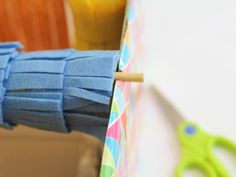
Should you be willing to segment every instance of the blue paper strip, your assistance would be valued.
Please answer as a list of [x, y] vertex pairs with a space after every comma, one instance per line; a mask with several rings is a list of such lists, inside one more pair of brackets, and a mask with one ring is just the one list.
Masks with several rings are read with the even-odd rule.
[[4, 78], [6, 81], [9, 77], [11, 69], [11, 65], [8, 65], [5, 70], [4, 77]]
[[108, 105], [110, 102], [110, 97], [109, 97], [95, 93], [84, 89], [74, 88], [66, 87], [64, 90], [64, 95], [67, 96], [73, 96], [75, 97], [87, 99], [95, 102], [106, 104]]
[[5, 111], [11, 111], [11, 109], [19, 109], [26, 110], [43, 111], [52, 111], [57, 112], [62, 110], [62, 104], [60, 100], [46, 99], [32, 98], [20, 97], [6, 96], [4, 100], [4, 104], [3, 106]]
[[70, 56], [65, 59], [67, 60], [71, 60], [84, 58], [95, 57], [112, 57], [119, 58], [119, 51], [113, 50], [108, 51], [110, 50], [103, 51], [105, 50], [100, 51], [102, 50], [86, 50], [84, 51], [73, 51]]
[[0, 55], [0, 69], [5, 69], [6, 68], [8, 63], [10, 59], [10, 55]]
[[69, 87], [73, 87], [89, 89], [95, 89], [99, 90], [112, 91], [113, 85], [114, 80], [109, 78], [104, 78], [84, 77], [80, 77], [66, 76], [64, 80], [64, 86]]
[[74, 113], [65, 113], [64, 115], [67, 122], [68, 123], [70, 123], [82, 125], [106, 125], [104, 126], [108, 125], [108, 121], [110, 120], [101, 117], [88, 115], [84, 114]]
[[11, 63], [12, 69], [12, 73], [28, 73], [32, 72], [47, 73], [57, 73], [61, 74], [64, 72], [65, 62], [64, 60], [18, 60], [20, 61], [15, 61]]
[[57, 74], [11, 74], [6, 85], [7, 90], [13, 90], [32, 89], [62, 89], [63, 87], [63, 75]]
[[4, 80], [5, 74], [4, 70], [0, 70], [0, 82], [3, 82]]
[[0, 48], [14, 48], [19, 49], [23, 48], [23, 47], [20, 42], [1, 42], [0, 44]]
[[5, 120], [11, 123], [16, 124], [24, 124], [37, 128], [41, 128], [53, 131], [67, 132], [68, 131], [65, 124], [62, 113], [58, 112], [43, 112], [29, 111], [25, 111], [12, 109], [12, 110], [8, 112], [4, 112], [4, 116]]
[[116, 66], [111, 58], [107, 57], [95, 57], [91, 58], [84, 58], [77, 60], [68, 61], [66, 64], [65, 71], [65, 75], [68, 76], [87, 76], [100, 77], [104, 77], [113, 78], [114, 76], [114, 72], [116, 68]]
[[49, 112], [31, 111], [19, 110], [13, 109], [10, 111], [4, 111], [4, 118], [7, 120], [16, 120], [16, 121], [20, 119], [34, 120], [37, 121], [52, 123], [53, 125], [53, 121], [59, 122], [59, 123], [64, 125], [65, 124], [63, 114], [60, 112]]
[[91, 104], [95, 103], [94, 102], [90, 100], [85, 99], [71, 96], [64, 96], [63, 107], [64, 110], [69, 110], [85, 106]]
[[25, 53], [21, 53], [17, 56], [15, 58], [16, 60], [20, 60], [37, 59], [53, 59], [51, 60], [62, 59], [67, 57], [73, 52], [70, 50], [49, 50], [47, 51], [37, 51]]
[[108, 105], [106, 105], [98, 103], [94, 103], [92, 104], [86, 105], [82, 107], [80, 107], [73, 109], [73, 111], [78, 113], [80, 112], [95, 113], [109, 113], [110, 111], [110, 106]]
[[0, 48], [0, 56], [3, 55], [10, 54], [16, 51], [16, 49], [14, 48]]
[[96, 90], [94, 89], [85, 89], [87, 90], [95, 93], [109, 97], [113, 96], [112, 95], [112, 91]]
[[0, 124], [3, 124], [4, 121], [3, 116], [2, 108], [2, 104], [0, 104]]
[[21, 97], [34, 98], [49, 99], [62, 100], [62, 98], [63, 96], [61, 92], [32, 92], [27, 91], [23, 92], [7, 92], [6, 95], [7, 96]]

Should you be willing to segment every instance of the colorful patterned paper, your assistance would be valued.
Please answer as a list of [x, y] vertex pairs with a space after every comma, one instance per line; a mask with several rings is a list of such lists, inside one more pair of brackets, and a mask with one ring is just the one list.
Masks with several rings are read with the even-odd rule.
[[[114, 94], [112, 103], [112, 107], [108, 125], [104, 149], [100, 177], [122, 177], [127, 176], [127, 171], [130, 166], [132, 166], [132, 162], [130, 158], [131, 154], [135, 152], [135, 142], [134, 135], [136, 132], [136, 128], [134, 122], [137, 118], [133, 116], [134, 114], [136, 105], [138, 101], [141, 89], [140, 84], [117, 81], [115, 85]], [[127, 6], [126, 19], [125, 17], [124, 28], [123, 40], [121, 47], [121, 57], [119, 65], [119, 69], [124, 72], [138, 71], [137, 68], [142, 62], [142, 51], [141, 36], [140, 17], [141, 13], [139, 7], [138, 1], [134, 0], [130, 0]]]

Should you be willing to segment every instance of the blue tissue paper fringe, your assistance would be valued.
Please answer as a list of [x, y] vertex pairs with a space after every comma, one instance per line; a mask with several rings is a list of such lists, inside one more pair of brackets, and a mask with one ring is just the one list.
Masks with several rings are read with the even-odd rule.
[[105, 136], [105, 132], [108, 121], [111, 100], [114, 84], [114, 71], [116, 71], [119, 57], [119, 51], [78, 51], [74, 49], [55, 50], [47, 51], [21, 52], [18, 50], [23, 48], [19, 42], [10, 42], [8, 43], [0, 43], [0, 126], [7, 128], [20, 124], [42, 129], [60, 132], [68, 132], [72, 130], [77, 130], [92, 134], [100, 138]]

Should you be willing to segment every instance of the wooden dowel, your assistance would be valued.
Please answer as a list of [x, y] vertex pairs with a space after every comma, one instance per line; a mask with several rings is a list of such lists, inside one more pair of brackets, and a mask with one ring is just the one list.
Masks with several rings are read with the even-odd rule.
[[115, 80], [130, 82], [144, 82], [144, 74], [142, 73], [129, 73], [119, 72], [115, 72]]

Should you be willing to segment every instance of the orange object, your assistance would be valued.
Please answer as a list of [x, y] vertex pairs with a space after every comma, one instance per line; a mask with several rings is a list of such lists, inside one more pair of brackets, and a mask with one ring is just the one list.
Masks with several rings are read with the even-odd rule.
[[67, 31], [66, 20], [64, 9], [64, 4], [63, 0], [0, 0], [0, 42], [9, 41], [20, 41], [24, 46], [24, 50], [31, 50], [50, 49], [69, 48]]

